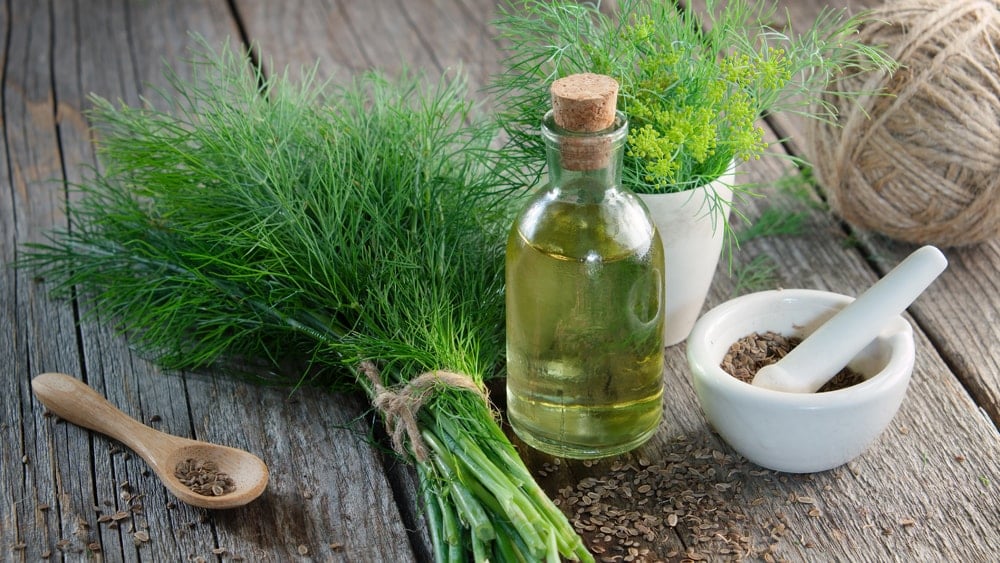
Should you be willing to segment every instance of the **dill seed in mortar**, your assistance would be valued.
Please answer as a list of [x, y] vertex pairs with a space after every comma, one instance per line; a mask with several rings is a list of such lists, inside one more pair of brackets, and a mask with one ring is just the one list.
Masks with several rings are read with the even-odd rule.
[[226, 473], [220, 472], [216, 463], [212, 461], [191, 459], [189, 458], [177, 464], [174, 474], [184, 485], [196, 493], [205, 496], [222, 496], [235, 490], [235, 482]]
[[[734, 377], [746, 383], [751, 383], [757, 372], [763, 367], [777, 362], [803, 341], [801, 338], [784, 336], [775, 332], [770, 331], [763, 333], [753, 333], [735, 342], [729, 349], [720, 366], [725, 371]], [[839, 390], [863, 382], [866, 377], [846, 367], [820, 388], [817, 392], [825, 392]]]

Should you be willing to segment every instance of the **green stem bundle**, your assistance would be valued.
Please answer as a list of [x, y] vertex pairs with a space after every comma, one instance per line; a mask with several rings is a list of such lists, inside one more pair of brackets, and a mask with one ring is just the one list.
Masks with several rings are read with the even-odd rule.
[[[516, 194], [500, 187], [489, 147], [495, 130], [474, 118], [461, 82], [445, 80], [427, 92], [414, 77], [392, 82], [370, 73], [343, 87], [317, 86], [307, 79], [300, 85], [247, 72], [246, 60], [226, 51], [197, 59], [191, 80], [168, 74], [174, 92], [164, 94], [165, 110], [119, 106], [94, 98], [102, 170], [75, 189], [83, 194], [69, 206], [70, 229], [53, 232], [47, 243], [30, 246], [21, 264], [35, 269], [67, 296], [76, 290], [131, 337], [138, 348], [171, 369], [196, 369], [260, 359], [279, 367], [291, 360], [308, 360], [300, 375], [284, 376], [279, 369], [264, 378], [271, 383], [360, 389], [374, 400], [377, 388], [359, 366], [377, 365], [380, 386], [397, 389], [422, 373], [444, 370], [467, 375], [478, 387], [501, 370], [504, 344], [503, 245]], [[416, 462], [425, 514], [438, 561], [592, 559], [567, 520], [541, 490], [498, 425], [495, 413], [478, 393], [445, 386], [437, 390], [418, 413], [417, 422], [430, 455]]]

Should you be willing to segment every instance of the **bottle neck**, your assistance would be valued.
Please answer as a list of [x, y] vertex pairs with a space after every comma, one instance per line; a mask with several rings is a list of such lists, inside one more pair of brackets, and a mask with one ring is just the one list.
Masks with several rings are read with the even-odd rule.
[[615, 123], [607, 129], [595, 132], [579, 132], [569, 131], [556, 125], [550, 111], [543, 120], [541, 131], [546, 145], [549, 185], [555, 188], [566, 188], [574, 186], [597, 186], [606, 189], [620, 187], [623, 155], [628, 128], [627, 118], [621, 112], [617, 113]]

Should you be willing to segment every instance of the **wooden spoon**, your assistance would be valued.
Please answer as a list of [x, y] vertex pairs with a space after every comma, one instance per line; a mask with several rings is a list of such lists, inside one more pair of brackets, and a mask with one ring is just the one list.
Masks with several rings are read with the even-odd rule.
[[[243, 450], [175, 436], [151, 428], [126, 415], [87, 385], [75, 378], [61, 373], [44, 373], [32, 379], [32, 389], [39, 401], [60, 418], [79, 426], [105, 434], [122, 442], [144, 459], [164, 484], [179, 500], [190, 505], [211, 509], [222, 509], [242, 506], [256, 499], [266, 487], [269, 476], [267, 466], [257, 457]], [[218, 472], [224, 473], [233, 480], [233, 490], [217, 496], [204, 495], [195, 492], [174, 475], [177, 466], [189, 459], [198, 462], [215, 462]]]

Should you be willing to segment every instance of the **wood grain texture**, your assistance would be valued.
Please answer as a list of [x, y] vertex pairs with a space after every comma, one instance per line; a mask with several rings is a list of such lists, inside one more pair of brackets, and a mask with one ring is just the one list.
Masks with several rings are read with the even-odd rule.
[[[353, 398], [318, 392], [288, 398], [288, 390], [261, 388], [226, 380], [162, 373], [130, 352], [126, 341], [108, 329], [109, 322], [79, 304], [49, 300], [42, 284], [9, 267], [20, 244], [40, 239], [44, 231], [64, 224], [65, 192], [61, 180], [75, 183], [87, 177], [85, 168], [96, 164], [85, 114], [91, 92], [136, 106], [144, 96], [155, 101], [153, 87], [165, 87], [161, 70], [169, 62], [184, 76], [195, 33], [215, 48], [226, 42], [239, 49], [239, 32], [232, 14], [223, 3], [187, 1], [178, 3], [116, 2], [83, 4], [17, 3], [10, 14], [4, 111], [11, 162], [0, 205], [4, 215], [2, 312], [13, 339], [4, 341], [0, 353], [8, 372], [3, 379], [3, 425], [18, 432], [18, 440], [3, 443], [1, 559], [36, 561], [48, 555], [102, 556], [109, 560], [215, 558], [214, 549], [252, 560], [284, 561], [301, 556], [300, 549], [321, 560], [347, 553], [356, 561], [405, 560], [414, 556], [379, 454], [365, 439], [371, 430], [362, 417], [368, 407]], [[50, 418], [30, 395], [28, 383], [33, 375], [50, 369], [80, 375], [126, 413], [174, 434], [219, 442], [249, 450], [268, 461], [274, 477], [264, 497], [247, 508], [216, 512], [199, 511], [174, 501], [140, 460], [112, 442]], [[124, 511], [131, 515], [114, 528], [99, 517]], [[136, 546], [134, 530], [147, 532], [149, 540]], [[88, 319], [76, 328], [79, 316]]]
[[[943, 250], [949, 260], [949, 267], [921, 299], [910, 308], [915, 320], [935, 344], [944, 362], [955, 374], [996, 425], [1000, 425], [1000, 311], [1000, 241], [996, 239], [975, 246]], [[916, 245], [891, 240], [881, 235], [849, 227], [866, 259], [883, 275], [915, 249]], [[824, 7], [848, 8], [848, 13], [858, 13], [883, 5], [881, 0], [853, 1], [832, 3], [822, 0], [803, 0], [785, 3], [793, 29], [805, 29]], [[798, 154], [810, 157], [804, 152], [806, 128], [803, 118], [788, 114], [778, 114], [769, 119], [781, 136], [789, 138], [789, 147]]]
[[[718, 469], [717, 482], [732, 487], [730, 501], [741, 518], [732, 526], [750, 541], [749, 558], [798, 561], [959, 561], [986, 561], [1000, 546], [1000, 538], [995, 523], [1000, 515], [1000, 492], [998, 488], [1000, 449], [996, 429], [948, 368], [928, 338], [916, 325], [916, 368], [906, 399], [887, 431], [861, 457], [838, 469], [809, 475], [794, 475], [767, 471], [741, 460], [708, 426], [700, 410], [690, 382], [683, 344], [666, 349], [666, 416], [657, 435], [646, 445], [623, 458], [638, 467], [640, 459], [670, 469], [672, 456], [689, 456], [688, 446], [733, 456], [733, 462]], [[776, 158], [755, 162], [740, 180], [765, 183], [763, 198], [746, 200], [739, 208], [752, 222], [771, 207], [807, 213], [805, 236], [754, 238], [735, 254], [734, 272], [761, 255], [778, 267], [772, 287], [804, 287], [857, 295], [879, 277], [870, 269], [863, 252], [844, 244], [851, 239], [815, 196], [780, 187], [776, 180], [789, 173]], [[587, 477], [607, 478], [617, 460], [591, 465], [563, 460], [555, 471], [546, 470], [540, 482], [553, 497]], [[651, 542], [655, 553], [665, 554], [679, 549], [681, 557], [691, 548], [713, 560], [723, 558], [724, 542], [709, 543], [700, 548], [683, 541], [691, 527], [713, 521], [707, 514], [693, 514], [700, 518], [680, 519], [675, 536], [662, 536]], [[722, 264], [705, 308], [714, 306], [734, 296], [736, 281]], [[553, 458], [523, 449], [535, 468], [552, 467]], [[618, 494], [604, 500], [623, 509], [636, 509], [635, 500]], [[670, 504], [657, 505], [645, 513], [660, 518], [669, 517]], [[705, 481], [692, 476], [690, 489]], [[774, 535], [778, 523], [785, 528], [781, 535]], [[797, 502], [802, 496], [815, 502]]]
[[315, 68], [318, 80], [347, 81], [353, 73], [374, 70], [393, 76], [405, 71], [423, 73], [432, 81], [443, 75], [460, 72], [466, 77], [470, 92], [480, 97], [490, 78], [499, 68], [497, 45], [490, 26], [495, 13], [495, 3], [490, 0], [430, 0], [418, 2], [391, 0], [372, 2], [301, 0], [279, 3], [262, 0], [235, 0], [248, 36], [257, 49], [265, 66], [280, 72]]
[[[801, 509], [793, 527], [817, 547], [804, 549], [803, 542], [785, 544], [778, 550], [792, 560], [805, 559], [879, 560], [892, 559], [931, 561], [944, 552], [956, 560], [978, 560], [1000, 545], [994, 525], [1000, 501], [995, 481], [999, 474], [995, 462], [1000, 454], [996, 428], [977, 412], [977, 405], [947, 367], [913, 316], [916, 332], [916, 367], [907, 397], [888, 431], [866, 453], [846, 467], [808, 477], [774, 478], [778, 494], [763, 505], [771, 508], [751, 513], [759, 520], [776, 511], [804, 508], [786, 500], [794, 495], [821, 498], [819, 518], [804, 517]], [[870, 270], [864, 252], [849, 246], [850, 234], [838, 231], [840, 223], [825, 210], [812, 205], [815, 201], [773, 186], [765, 191], [768, 196], [743, 207], [750, 218], [758, 217], [767, 206], [808, 211], [806, 236], [756, 239], [743, 247], [736, 258], [743, 264], [759, 255], [769, 256], [778, 266], [779, 286], [823, 289], [853, 295], [861, 293], [882, 274]], [[774, 160], [760, 163], [774, 168], [754, 167], [760, 181], [782, 177]], [[711, 296], [713, 302], [726, 297], [729, 278], [720, 272]], [[967, 540], [970, 533], [978, 540]]]
[[[0, 74], [3, 78], [0, 218], [0, 435], [0, 560], [85, 559], [115, 561], [244, 560], [251, 561], [428, 561], [430, 553], [412, 470], [369, 443], [381, 430], [360, 397], [257, 387], [208, 374], [167, 374], [130, 352], [127, 339], [113, 333], [112, 322], [81, 303], [50, 300], [43, 282], [10, 267], [22, 243], [39, 240], [50, 228], [64, 226], [65, 182], [81, 182], [96, 162], [85, 112], [90, 92], [135, 105], [162, 83], [162, 61], [182, 62], [197, 33], [211, 45], [242, 49], [244, 33], [268, 73], [317, 64], [318, 78], [339, 81], [373, 67], [392, 73], [418, 67], [432, 78], [461, 64], [475, 93], [499, 67], [499, 51], [489, 22], [496, 11], [492, 0], [378, 0], [210, 1], [97, 0], [83, 3], [17, 2], [0, 5]], [[679, 487], [692, 489], [704, 482], [725, 485], [725, 499], [740, 518], [731, 524], [748, 538], [746, 556], [801, 561], [989, 561], [1000, 551], [1000, 433], [1000, 327], [1000, 243], [947, 252], [950, 268], [910, 310], [918, 352], [911, 388], [891, 426], [864, 455], [843, 467], [810, 476], [767, 472], [742, 460], [707, 427], [689, 382], [683, 344], [666, 349], [666, 417], [657, 436], [633, 454], [594, 464], [560, 462], [523, 448], [522, 452], [553, 498], [589, 477], [607, 478], [613, 464], [651, 463], [668, 470], [677, 459], [721, 456]], [[175, 502], [140, 460], [116, 444], [48, 416], [30, 394], [29, 379], [44, 370], [77, 374], [129, 415], [166, 432], [246, 448], [270, 464], [272, 483], [261, 499], [237, 511], [202, 512]], [[706, 309], [744, 291], [736, 274], [756, 258], [774, 264], [772, 286], [817, 288], [858, 295], [913, 248], [852, 230], [824, 208], [821, 191], [797, 178], [781, 159], [770, 158], [740, 167], [745, 180], [762, 182], [764, 198], [746, 200], [739, 207], [752, 221], [771, 207], [805, 213], [805, 235], [747, 241], [734, 256], [734, 275], [721, 263]], [[644, 544], [655, 554], [702, 552], [719, 560], [726, 543], [687, 544], [695, 515]], [[769, 121], [771, 138], [792, 136], [782, 151], [800, 152], [801, 123], [779, 116]], [[782, 1], [795, 22], [808, 22], [825, 1]], [[666, 504], [643, 505], [621, 495], [612, 503], [667, 518]], [[128, 511], [116, 528], [98, 518]], [[149, 542], [134, 543], [136, 528], [149, 533]], [[858, 1], [829, 3], [859, 9]], [[502, 405], [502, 382], [492, 396]]]

